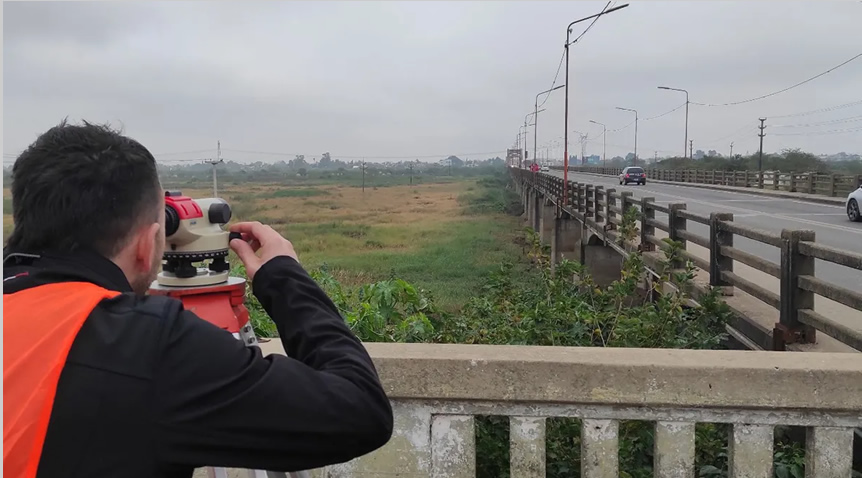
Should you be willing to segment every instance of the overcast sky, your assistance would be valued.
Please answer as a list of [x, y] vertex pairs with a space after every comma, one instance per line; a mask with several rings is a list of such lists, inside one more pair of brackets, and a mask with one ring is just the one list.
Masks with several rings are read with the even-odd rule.
[[[606, 2], [238, 2], [3, 2], [3, 150], [6, 163], [49, 127], [66, 117], [120, 125], [163, 161], [211, 156], [220, 139], [224, 158], [244, 161], [289, 159], [298, 153], [313, 158], [328, 150], [334, 158], [421, 157], [452, 154], [477, 160], [500, 154], [512, 145], [537, 92], [550, 88], [561, 57], [567, 22], [598, 12]], [[607, 124], [607, 156], [624, 155], [634, 148], [634, 125], [612, 132], [633, 122], [634, 114], [614, 109], [618, 106], [639, 110], [638, 151], [640, 158], [683, 153], [685, 108], [650, 121], [645, 120], [683, 104], [684, 93], [658, 90], [659, 85], [689, 89], [692, 102], [727, 103], [767, 94], [818, 74], [862, 52], [862, 1], [756, 2], [634, 1], [626, 8], [604, 17], [571, 49], [570, 86], [570, 129], [590, 134], [587, 153], [602, 153], [601, 128], [588, 119]], [[689, 132], [695, 148], [729, 153], [731, 140], [737, 153], [757, 150], [757, 117], [767, 116], [766, 151], [797, 147], [818, 153], [862, 152], [862, 62], [862, 57], [827, 75], [780, 95], [740, 105], [719, 107], [690, 106]], [[539, 116], [538, 145], [562, 144], [564, 94], [560, 89], [550, 97]], [[849, 106], [815, 115], [775, 117], [853, 103]], [[570, 134], [570, 151], [580, 153], [577, 134]], [[286, 156], [242, 153], [238, 151], [279, 152]], [[573, 38], [587, 26], [575, 25]]]

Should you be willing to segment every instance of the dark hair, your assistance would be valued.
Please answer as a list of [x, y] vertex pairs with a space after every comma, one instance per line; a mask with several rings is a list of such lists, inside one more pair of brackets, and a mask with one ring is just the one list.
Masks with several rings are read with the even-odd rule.
[[105, 125], [97, 125], [84, 121], [82, 125], [68, 125], [64, 119], [60, 124], [43, 133], [17, 158], [12, 170], [12, 197], [14, 229], [7, 242], [10, 249], [22, 252], [71, 252], [88, 248], [110, 259], [122, 249], [135, 228], [158, 219], [161, 189], [154, 157], [144, 146]]

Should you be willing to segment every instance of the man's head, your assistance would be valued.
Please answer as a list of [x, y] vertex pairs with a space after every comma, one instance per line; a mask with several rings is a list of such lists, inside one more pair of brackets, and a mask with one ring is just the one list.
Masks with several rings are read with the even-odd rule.
[[42, 252], [69, 253], [84, 249], [93, 250], [116, 263], [124, 272], [135, 292], [143, 294], [157, 274], [164, 248], [164, 199], [154, 159], [150, 152], [139, 143], [105, 126], [89, 124], [69, 125], [65, 121], [40, 136], [17, 158], [12, 171], [12, 193], [14, 228], [7, 245], [15, 251], [37, 253]]

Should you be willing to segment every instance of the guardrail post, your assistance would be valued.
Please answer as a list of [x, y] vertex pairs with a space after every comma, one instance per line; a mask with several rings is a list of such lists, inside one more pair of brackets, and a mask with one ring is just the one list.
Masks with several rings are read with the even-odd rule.
[[585, 209], [585, 203], [586, 185], [582, 184], [583, 183], [578, 183], [577, 188], [578, 201], [577, 205], [577, 209], [579, 213], [584, 213]]
[[749, 175], [749, 171], [747, 169], [744, 174], [745, 174], [745, 185], [744, 185], [746, 188], [751, 186], [750, 181]]
[[721, 294], [727, 296], [733, 295], [733, 286], [721, 277], [721, 271], [733, 272], [733, 261], [731, 257], [721, 255], [720, 246], [733, 246], [733, 234], [729, 232], [721, 230], [719, 222], [724, 221], [733, 221], [733, 213], [717, 213], [713, 212], [710, 216], [710, 285], [721, 289]]
[[808, 241], [813, 242], [815, 238], [815, 232], [810, 230], [791, 230], [783, 229], [781, 233], [782, 244], [781, 249], [780, 296], [779, 322], [775, 324], [773, 335], [773, 350], [785, 351], [785, 344], [794, 343], [816, 343], [816, 332], [814, 328], [801, 323], [798, 319], [798, 310], [803, 309], [814, 309], [814, 293], [798, 287], [798, 279], [799, 275], [815, 276], [815, 257], [800, 254], [799, 247], [799, 241]]
[[796, 176], [794, 172], [790, 172], [790, 178], [789, 191], [792, 192], [796, 192], [797, 185]]
[[809, 194], [814, 194], [815, 192], [815, 173], [813, 173], [809, 172], [807, 176], [807, 184], [808, 182], [807, 191], [805, 191]]
[[828, 193], [828, 196], [832, 197], [836, 196], [836, 191], [837, 175], [833, 173], [830, 177]]
[[606, 203], [607, 201], [606, 192], [605, 194], [603, 186], [595, 186], [594, 191], [594, 219], [596, 223], [600, 223], [604, 221], [603, 215], [604, 211], [602, 209], [600, 205], [600, 200], [603, 196]]
[[648, 236], [655, 236], [655, 227], [647, 224], [649, 219], [655, 219], [655, 211], [650, 204], [655, 201], [655, 197], [643, 197], [641, 200], [641, 224], [641, 252], [651, 252], [655, 250], [655, 245], [648, 240]]
[[611, 220], [612, 217], [616, 217], [616, 212], [611, 211], [611, 207], [616, 205], [616, 199], [614, 196], [616, 192], [616, 188], [610, 188], [605, 191], [606, 202], [605, 211], [605, 225], [604, 227], [605, 231], [610, 230], [616, 230], [616, 225]]
[[590, 217], [591, 210], [594, 210], [594, 185], [588, 184], [585, 191], [585, 203], [584, 214], [585, 218]]
[[[684, 239], [680, 238], [679, 231], [687, 231], [687, 220], [684, 218], [679, 216], [678, 212], [681, 210], [686, 210], [686, 203], [673, 203], [669, 205], [668, 221], [669, 239], [672, 241], [681, 243], [681, 248], [685, 250], [688, 242]], [[679, 268], [683, 267], [684, 259], [680, 259], [679, 263], [671, 265], [674, 268]]]
[[764, 186], [764, 175], [763, 171], [759, 171], [757, 174], [758, 188], [763, 190]]

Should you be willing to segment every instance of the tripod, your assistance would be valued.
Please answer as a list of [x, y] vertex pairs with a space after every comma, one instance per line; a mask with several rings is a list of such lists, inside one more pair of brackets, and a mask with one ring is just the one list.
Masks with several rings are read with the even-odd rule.
[[[164, 286], [154, 282], [149, 291], [150, 295], [159, 295], [177, 298], [182, 302], [185, 309], [193, 312], [201, 318], [225, 330], [249, 347], [258, 347], [259, 343], [249, 319], [249, 314], [244, 305], [246, 285], [245, 279], [229, 276], [227, 282], [213, 285], [176, 287], [172, 286]], [[302, 471], [285, 473], [259, 470], [247, 470], [248, 478], [311, 478], [310, 471]], [[206, 467], [207, 478], [228, 478], [228, 469], [221, 467]]]

